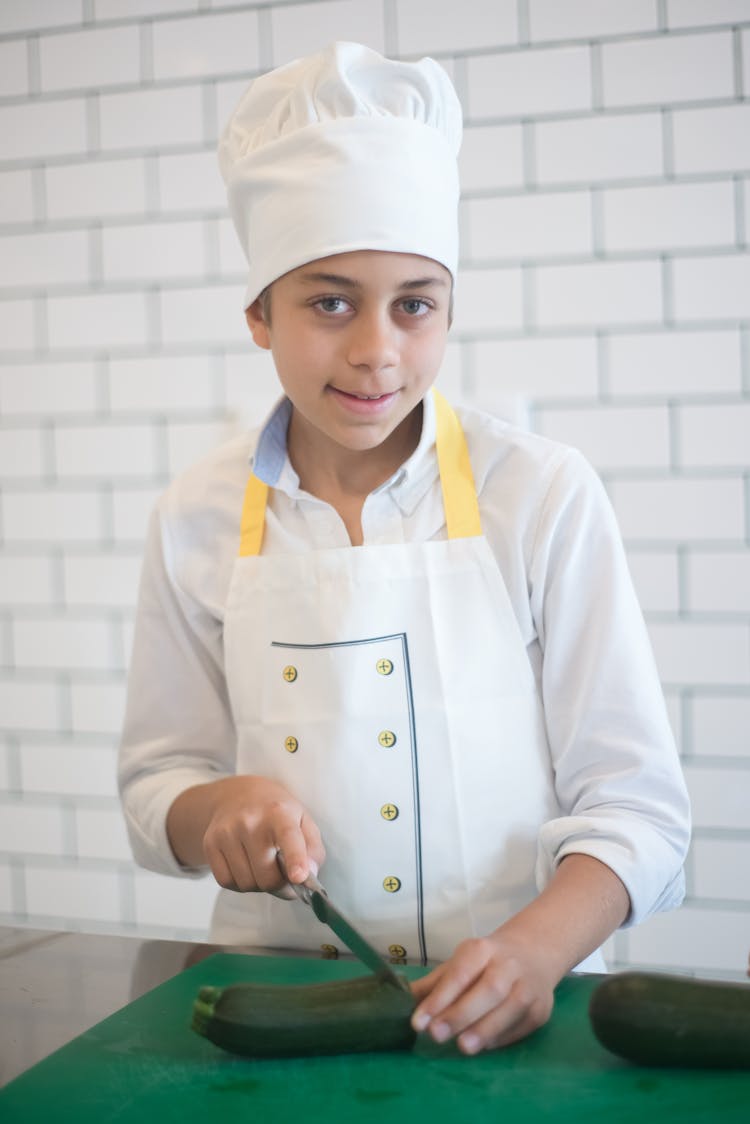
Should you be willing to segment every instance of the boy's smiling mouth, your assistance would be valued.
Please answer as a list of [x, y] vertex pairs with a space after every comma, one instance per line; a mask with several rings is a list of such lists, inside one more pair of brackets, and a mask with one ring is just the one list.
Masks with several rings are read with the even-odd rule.
[[330, 385], [328, 389], [340, 401], [355, 408], [359, 407], [370, 408], [389, 403], [396, 397], [396, 390], [372, 394], [366, 394], [354, 391], [349, 391]]
[[377, 421], [377, 419], [389, 417], [399, 392], [398, 389], [377, 394], [367, 394], [357, 391], [348, 391], [329, 384], [328, 390], [342, 415], [353, 419]]

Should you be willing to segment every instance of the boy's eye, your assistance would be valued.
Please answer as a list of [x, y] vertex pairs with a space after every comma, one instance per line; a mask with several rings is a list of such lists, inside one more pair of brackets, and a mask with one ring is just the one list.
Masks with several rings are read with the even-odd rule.
[[349, 310], [350, 306], [348, 302], [343, 298], [334, 296], [320, 298], [316, 303], [316, 307], [320, 308], [323, 312], [331, 314], [341, 314]]
[[426, 301], [420, 298], [406, 298], [401, 302], [401, 306], [408, 316], [417, 316], [422, 315], [429, 311], [430, 307]]

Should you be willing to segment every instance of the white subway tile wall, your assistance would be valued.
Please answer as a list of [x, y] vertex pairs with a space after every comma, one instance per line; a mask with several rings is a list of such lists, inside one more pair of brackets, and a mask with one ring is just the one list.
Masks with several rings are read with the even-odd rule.
[[197, 15], [175, 20], [156, 20], [152, 26], [153, 44], [153, 76], [156, 81], [208, 76], [223, 76], [235, 72], [243, 73], [259, 66], [259, 10], [248, 6], [249, 10], [211, 15]]
[[731, 97], [734, 93], [733, 38], [731, 31], [712, 32], [705, 30], [699, 33], [690, 32], [632, 38], [601, 44], [601, 62], [603, 103], [606, 108], [652, 104], [662, 105]]
[[75, 89], [97, 89], [138, 82], [141, 76], [140, 35], [138, 26], [107, 28], [65, 32], [39, 36], [39, 89], [42, 94]]
[[468, 0], [453, 6], [406, 0], [8, 0], [0, 6], [0, 882], [0, 919], [9, 923], [204, 938], [214, 891], [209, 880], [167, 880], [134, 868], [116, 799], [116, 758], [143, 538], [152, 503], [174, 473], [213, 445], [263, 417], [278, 391], [268, 356], [252, 347], [242, 318], [243, 260], [230, 225], [214, 152], [219, 131], [251, 76], [336, 38], [355, 38], [398, 58], [432, 53], [454, 79], [464, 107], [462, 254], [453, 335], [440, 381], [444, 391], [580, 447], [600, 472], [620, 522], [694, 803], [695, 823], [683, 909], [617, 934], [606, 946], [611, 961], [729, 977], [743, 971], [750, 948], [750, 153], [750, 4], [742, 0]]
[[631, 33], [640, 33], [658, 30], [657, 0], [631, 0], [627, 5], [615, 0], [577, 0], [573, 3], [562, 4], [557, 0], [529, 0], [528, 6], [530, 33], [533, 41], [556, 40], [575, 38], [583, 39]]
[[[277, 66], [322, 47], [334, 39], [359, 41], [381, 51], [386, 50], [386, 15], [387, 0], [315, 0], [301, 3], [277, 3], [269, 5], [271, 56], [261, 61]], [[400, 12], [413, 6], [411, 0], [395, 5]], [[455, 19], [453, 24], [456, 31], [465, 21]], [[469, 7], [476, 7], [483, 0], [473, 0]], [[431, 13], [427, 26], [434, 22], [434, 13]]]

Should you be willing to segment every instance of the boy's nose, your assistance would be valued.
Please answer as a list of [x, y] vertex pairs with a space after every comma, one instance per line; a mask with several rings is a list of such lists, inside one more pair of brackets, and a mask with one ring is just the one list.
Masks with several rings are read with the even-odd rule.
[[395, 339], [395, 329], [387, 317], [377, 314], [366, 316], [359, 316], [352, 327], [348, 342], [348, 357], [350, 365], [369, 370], [378, 370], [396, 365], [398, 361], [398, 352]]

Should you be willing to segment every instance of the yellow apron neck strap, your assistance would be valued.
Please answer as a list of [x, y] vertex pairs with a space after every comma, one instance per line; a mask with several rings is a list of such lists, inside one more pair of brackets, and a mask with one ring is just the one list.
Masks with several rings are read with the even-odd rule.
[[459, 421], [453, 409], [439, 392], [432, 390], [436, 411], [436, 445], [448, 538], [453, 539], [481, 536], [482, 532], [478, 501], [466, 439]]
[[264, 528], [268, 491], [268, 486], [253, 473], [249, 477], [245, 492], [241, 520], [239, 557], [260, 555]]
[[[436, 410], [436, 446], [448, 537], [452, 539], [480, 536], [482, 532], [478, 501], [465, 436], [455, 412], [440, 393], [434, 388], [432, 392]], [[241, 557], [260, 555], [269, 486], [252, 473], [246, 487], [241, 520], [239, 553]]]

